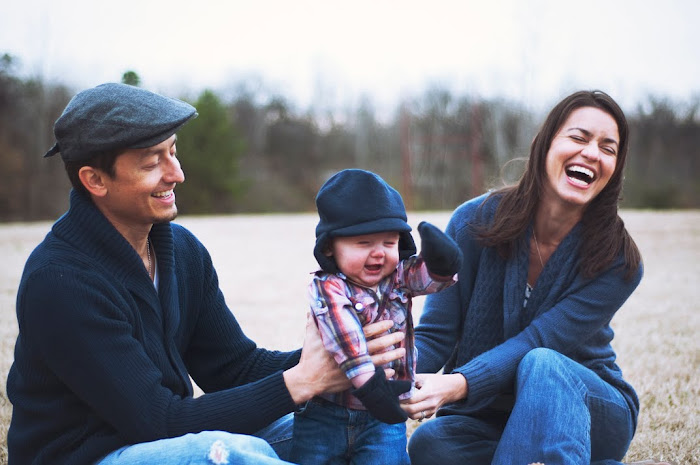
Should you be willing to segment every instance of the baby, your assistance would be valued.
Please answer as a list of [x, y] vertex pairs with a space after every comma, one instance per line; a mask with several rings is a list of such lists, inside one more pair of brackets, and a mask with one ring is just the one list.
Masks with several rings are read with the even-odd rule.
[[[349, 168], [334, 175], [321, 188], [315, 200], [320, 218], [317, 228], [314, 254], [321, 268], [314, 276], [309, 287], [310, 306], [325, 346], [351, 381], [353, 388], [340, 393], [328, 393], [313, 399], [296, 415], [294, 425], [293, 462], [306, 464], [331, 462], [337, 460], [358, 463], [407, 463], [405, 421], [407, 417], [398, 400], [410, 397], [415, 369], [415, 354], [411, 311], [412, 297], [440, 291], [455, 283], [462, 260], [461, 252], [454, 241], [433, 225], [423, 222], [418, 226], [422, 251], [418, 256], [400, 194], [375, 173]], [[402, 331], [407, 335], [401, 344], [406, 350], [405, 357], [384, 367], [373, 367], [362, 327], [380, 320], [392, 320], [394, 325], [391, 331]], [[388, 381], [383, 368], [393, 368], [396, 374]]]

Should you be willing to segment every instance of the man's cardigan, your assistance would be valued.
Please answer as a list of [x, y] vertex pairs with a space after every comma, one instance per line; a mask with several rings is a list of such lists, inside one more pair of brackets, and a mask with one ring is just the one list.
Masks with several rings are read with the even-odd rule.
[[613, 265], [593, 279], [584, 279], [579, 272], [580, 223], [567, 235], [544, 266], [524, 309], [523, 305], [527, 281], [530, 228], [511, 259], [504, 260], [494, 248], [483, 247], [475, 237], [473, 225], [487, 224], [493, 217], [498, 201], [497, 197], [486, 194], [461, 205], [453, 214], [446, 231], [459, 244], [464, 256], [464, 263], [459, 272], [459, 283], [444, 291], [427, 297], [416, 335], [418, 354], [417, 373], [433, 373], [444, 367], [444, 373], [461, 373], [468, 381], [467, 399], [445, 407], [441, 413], [469, 414], [489, 406], [512, 406], [513, 387], [518, 364], [530, 350], [540, 347], [552, 349], [589, 368], [622, 393], [636, 422], [639, 404], [635, 391], [623, 378], [610, 343], [614, 335], [609, 323], [613, 316], [639, 284], [642, 276], [642, 266], [632, 279], [625, 279], [621, 256], [616, 259]]
[[[262, 350], [246, 337], [225, 302], [208, 251], [190, 232], [175, 224], [154, 224], [150, 236], [158, 262], [159, 287], [157, 292], [137, 252], [84, 195], [72, 191], [70, 209], [56, 223], [27, 261], [17, 295], [18, 338], [15, 349], [15, 360], [8, 377], [7, 391], [14, 408], [8, 436], [9, 464], [49, 463], [87, 464], [124, 445], [144, 442], [206, 430], [220, 430], [251, 434], [295, 408], [281, 372], [299, 362], [300, 351], [285, 353]], [[206, 394], [194, 399], [189, 374]]]

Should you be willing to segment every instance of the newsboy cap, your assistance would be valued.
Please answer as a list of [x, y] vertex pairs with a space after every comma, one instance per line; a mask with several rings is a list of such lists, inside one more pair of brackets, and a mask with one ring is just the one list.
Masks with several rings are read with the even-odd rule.
[[54, 134], [57, 142], [43, 157], [50, 157], [60, 152], [64, 161], [79, 161], [88, 159], [98, 154], [116, 150], [151, 147], [169, 138], [190, 119], [197, 116], [195, 108], [185, 102], [164, 96], [130, 85], [115, 83], [107, 83], [83, 91], [74, 96], [54, 125]]

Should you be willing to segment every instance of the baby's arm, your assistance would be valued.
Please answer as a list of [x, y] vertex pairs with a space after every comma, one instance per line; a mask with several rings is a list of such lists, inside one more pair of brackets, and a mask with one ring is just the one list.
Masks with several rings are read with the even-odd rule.
[[346, 286], [343, 280], [333, 275], [314, 276], [309, 288], [309, 300], [312, 313], [319, 329], [324, 346], [333, 356], [335, 360], [351, 381], [360, 376], [364, 377], [364, 381], [374, 373], [375, 369], [370, 357], [361, 322], [353, 307], [352, 303], [346, 294]]
[[463, 258], [462, 252], [453, 239], [448, 236], [436, 227], [423, 221], [417, 228], [421, 237], [421, 253], [403, 260], [399, 264], [396, 285], [409, 291], [412, 296], [419, 296], [438, 292], [451, 286], [457, 282], [457, 274], [462, 264]]
[[373, 373], [361, 373], [361, 374], [354, 377], [350, 380], [354, 388], [358, 388], [362, 386], [368, 381], [372, 378]]
[[398, 396], [411, 388], [411, 381], [387, 381], [384, 371], [381, 367], [374, 367], [367, 349], [367, 345], [361, 323], [345, 291], [346, 287], [342, 280], [334, 276], [319, 277], [315, 276], [309, 288], [311, 308], [320, 330], [321, 338], [326, 349], [330, 351], [355, 388], [350, 392], [358, 398], [371, 414], [381, 421], [388, 423], [401, 423], [408, 418], [399, 403]]

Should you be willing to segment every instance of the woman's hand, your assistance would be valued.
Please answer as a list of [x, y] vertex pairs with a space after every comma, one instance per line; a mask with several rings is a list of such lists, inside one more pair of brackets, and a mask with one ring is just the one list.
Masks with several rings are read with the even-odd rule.
[[419, 421], [432, 416], [444, 404], [461, 400], [466, 398], [468, 391], [468, 386], [466, 378], [462, 375], [458, 374], [417, 374], [415, 378], [415, 383], [416, 389], [412, 397], [402, 402], [402, 407], [411, 418]]
[[[312, 317], [308, 315], [304, 342], [299, 363], [295, 366], [285, 371], [283, 375], [288, 390], [295, 403], [299, 405], [324, 392], [339, 392], [350, 388], [351, 384], [344, 372], [340, 369], [331, 355], [324, 347], [318, 329], [315, 324]], [[395, 349], [387, 351], [388, 348], [400, 342], [405, 336], [400, 332], [388, 334], [387, 331], [392, 327], [393, 323], [387, 320], [368, 325], [363, 329], [368, 342], [368, 350], [375, 365], [379, 366], [400, 358], [404, 356], [405, 349]], [[393, 376], [393, 370], [385, 370], [388, 376]]]

